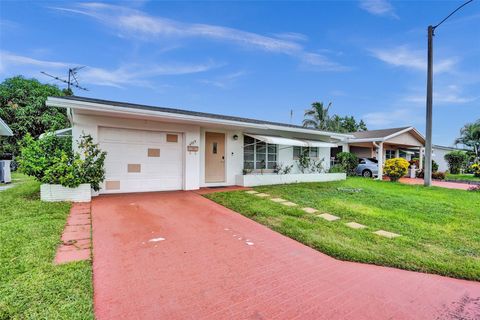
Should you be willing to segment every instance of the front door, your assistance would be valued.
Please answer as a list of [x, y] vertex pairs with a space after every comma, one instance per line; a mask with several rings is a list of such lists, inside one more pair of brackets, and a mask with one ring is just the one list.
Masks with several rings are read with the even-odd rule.
[[225, 134], [223, 133], [205, 132], [205, 182], [209, 183], [218, 182], [225, 182]]

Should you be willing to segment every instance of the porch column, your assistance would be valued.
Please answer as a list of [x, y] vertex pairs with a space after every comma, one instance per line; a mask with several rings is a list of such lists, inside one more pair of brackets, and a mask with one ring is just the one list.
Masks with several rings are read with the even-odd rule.
[[420, 170], [423, 169], [423, 162], [424, 148], [422, 147], [420, 147], [419, 156], [419, 168]]
[[377, 179], [380, 180], [384, 179], [383, 178], [383, 172], [384, 154], [383, 156], [384, 151], [383, 146], [383, 142], [380, 142], [378, 145], [378, 150], [377, 148], [378, 156], [377, 158], [378, 162], [378, 175]]
[[399, 158], [400, 156], [400, 151], [401, 150], [397, 149], [395, 151], [395, 158]]

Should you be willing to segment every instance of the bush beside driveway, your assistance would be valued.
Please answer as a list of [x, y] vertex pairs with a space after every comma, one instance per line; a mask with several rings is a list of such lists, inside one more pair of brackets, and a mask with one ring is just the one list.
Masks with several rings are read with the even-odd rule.
[[[480, 198], [480, 193], [433, 187], [429, 188], [382, 181], [376, 181], [359, 178], [350, 178], [346, 181], [323, 183], [310, 183], [261, 187], [255, 188], [256, 191], [269, 194], [271, 198], [282, 198], [299, 205], [292, 207], [284, 206], [269, 199], [256, 197], [243, 191], [211, 194], [205, 196], [219, 203], [298, 241], [338, 259], [361, 262], [431, 273], [472, 280], [480, 280]], [[316, 214], [303, 211], [305, 207], [317, 209], [319, 213], [328, 213], [342, 218], [331, 222], [321, 219]], [[372, 232], [383, 230], [402, 235], [393, 239], [383, 238]], [[354, 222], [367, 226], [361, 229], [353, 229], [347, 226], [348, 222]]]

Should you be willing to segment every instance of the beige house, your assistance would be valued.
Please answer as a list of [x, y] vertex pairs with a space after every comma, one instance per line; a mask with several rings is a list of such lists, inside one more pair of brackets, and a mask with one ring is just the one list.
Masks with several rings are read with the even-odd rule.
[[423, 168], [422, 156], [424, 152], [425, 138], [413, 127], [403, 127], [399, 128], [395, 128], [357, 132], [351, 134], [355, 137], [348, 139], [348, 145], [349, 151], [360, 157], [371, 158], [376, 158], [379, 163], [379, 177], [382, 177], [383, 171], [383, 165], [386, 160], [392, 158], [401, 157], [410, 160], [415, 157], [420, 158], [420, 168]]

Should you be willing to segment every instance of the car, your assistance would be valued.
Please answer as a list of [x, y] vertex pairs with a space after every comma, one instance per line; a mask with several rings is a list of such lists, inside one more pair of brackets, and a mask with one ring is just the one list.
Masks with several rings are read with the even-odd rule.
[[357, 175], [370, 178], [376, 176], [378, 176], [378, 160], [374, 158], [359, 158], [358, 160], [358, 164], [355, 170], [356, 175]]

